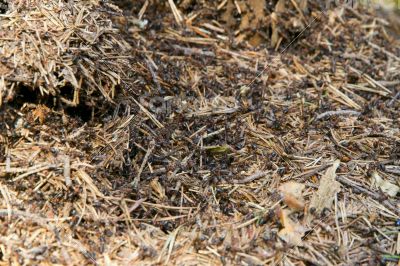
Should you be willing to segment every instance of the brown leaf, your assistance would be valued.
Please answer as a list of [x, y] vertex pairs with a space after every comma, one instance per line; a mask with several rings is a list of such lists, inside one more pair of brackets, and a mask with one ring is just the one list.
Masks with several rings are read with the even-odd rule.
[[47, 115], [50, 111], [51, 110], [47, 107], [43, 105], [37, 105], [36, 109], [32, 112], [34, 118], [34, 122], [35, 120], [36, 122], [37, 118], [42, 125]]
[[278, 214], [283, 227], [278, 233], [278, 236], [283, 240], [290, 245], [295, 246], [303, 246], [303, 245], [302, 236], [303, 238], [305, 232], [305, 228], [291, 220], [288, 216], [291, 212], [288, 210], [279, 210]]
[[290, 194], [285, 194], [283, 200], [286, 205], [290, 208], [297, 211], [301, 211], [304, 210], [305, 204], [303, 200], [298, 199], [294, 197]]
[[284, 203], [290, 208], [294, 210], [303, 210], [305, 205], [302, 195], [302, 191], [304, 190], [305, 186], [304, 184], [293, 182], [288, 182], [283, 184], [277, 189], [281, 191], [283, 198]]
[[330, 208], [333, 202], [336, 193], [340, 191], [340, 184], [336, 180], [336, 171], [340, 164], [340, 160], [336, 160], [330, 168], [326, 172], [322, 177], [320, 181], [320, 185], [317, 192], [312, 197], [310, 205], [310, 209], [315, 207], [316, 213], [320, 214], [324, 208]]

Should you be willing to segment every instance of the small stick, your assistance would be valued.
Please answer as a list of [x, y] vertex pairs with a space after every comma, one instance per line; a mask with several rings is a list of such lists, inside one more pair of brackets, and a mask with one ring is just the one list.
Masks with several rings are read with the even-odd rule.
[[150, 71], [153, 81], [156, 85], [157, 86], [157, 90], [160, 92], [161, 91], [161, 87], [157, 77], [157, 75], [154, 70], [151, 64], [147, 59], [146, 62], [149, 72]]
[[344, 177], [338, 176], [336, 178], [337, 182], [338, 181], [344, 185], [345, 185], [352, 188], [354, 193], [356, 189], [357, 190], [366, 195], [379, 202], [388, 209], [397, 215], [400, 215], [400, 211], [388, 200], [387, 199], [385, 200], [386, 197], [384, 195], [380, 195], [371, 191], [368, 189], [360, 186], [356, 184], [352, 181]]
[[299, 174], [287, 179], [295, 179], [299, 181], [300, 180], [304, 181], [305, 179], [314, 175], [321, 171], [325, 170], [327, 168], [333, 164], [331, 163], [327, 163], [329, 164], [322, 165], [316, 168]]
[[165, 127], [148, 111], [148, 110], [135, 99], [133, 97], [132, 99], [139, 107], [150, 119], [157, 127], [161, 128]]
[[149, 4], [149, 2], [150, 1], [146, 0], [144, 4], [140, 10], [138, 14], [138, 19], [141, 20], [142, 20], [142, 18], [146, 11]]
[[357, 111], [351, 110], [339, 110], [335, 111], [329, 111], [322, 113], [317, 116], [316, 120], [318, 120], [322, 119], [326, 117], [339, 116], [347, 115], [348, 116], [357, 116], [361, 115], [361, 113]]
[[140, 181], [140, 177], [142, 172], [143, 171], [146, 164], [148, 160], [148, 159], [152, 152], [155, 146], [155, 142], [153, 139], [150, 143], [144, 158], [138, 173], [133, 182], [133, 185], [136, 189], [138, 186]]
[[392, 165], [387, 165], [386, 164], [385, 169], [384, 171], [390, 173], [400, 175], [400, 166]]
[[0, 217], [7, 216], [11, 214], [12, 216], [21, 218], [22, 217], [26, 218], [31, 221], [36, 223], [46, 228], [50, 231], [54, 230], [53, 229], [47, 222], [48, 219], [42, 217], [38, 215], [24, 211], [12, 209], [0, 209]]
[[377, 45], [369, 41], [368, 40], [368, 44], [375, 49], [386, 54], [389, 57], [394, 59], [398, 61], [400, 61], [400, 58], [398, 57], [394, 54], [381, 47], [380, 47]]
[[382, 199], [382, 197], [373, 192], [368, 189], [356, 184], [350, 180], [346, 178], [339, 176], [338, 177], [337, 175], [336, 180], [345, 185], [350, 187], [354, 190], [362, 192], [362, 193], [367, 195], [376, 200], [381, 201]]
[[5, 172], [7, 172], [7, 173], [11, 171], [11, 160], [9, 155], [7, 155], [6, 159]]
[[38, 168], [37, 168], [25, 173], [18, 176], [12, 180], [14, 182], [24, 178], [35, 173], [36, 173], [49, 169], [51, 169], [56, 167], [57, 166], [53, 164], [49, 164], [42, 167]]
[[[146, 200], [148, 199], [145, 198], [141, 198], [143, 199], [140, 199], [133, 204], [133, 206], [132, 206], [128, 209], [129, 213], [133, 212], [135, 210]], [[121, 217], [123, 216], [122, 214]]]
[[258, 172], [245, 178], [241, 180], [234, 180], [233, 183], [236, 184], [243, 184], [251, 182], [268, 174], [270, 172]]
[[181, 25], [183, 21], [183, 19], [173, 0], [168, 0], [170, 7], [173, 13], [175, 19], [177, 23], [177, 24]]
[[398, 100], [399, 97], [400, 99], [400, 91], [398, 92], [397, 93], [391, 100], [390, 99], [389, 106], [391, 106], [395, 103], [394, 102]]
[[64, 158], [64, 167], [63, 172], [65, 180], [66, 186], [69, 187], [72, 185], [71, 176], [71, 171], [70, 160], [69, 156], [65, 155]]
[[184, 47], [177, 45], [173, 45], [174, 48], [178, 50], [181, 50], [184, 54], [185, 55], [191, 55], [195, 54], [200, 55], [212, 57], [215, 57], [215, 53], [211, 51], [203, 51], [202, 49], [196, 48], [190, 48]]

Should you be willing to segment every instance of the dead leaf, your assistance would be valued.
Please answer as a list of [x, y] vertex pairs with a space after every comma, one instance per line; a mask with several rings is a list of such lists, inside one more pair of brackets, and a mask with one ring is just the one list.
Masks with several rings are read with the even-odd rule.
[[224, 145], [220, 146], [207, 146], [203, 148], [208, 152], [212, 154], [224, 154], [230, 152], [232, 150], [230, 146], [228, 145]]
[[322, 177], [320, 181], [320, 185], [317, 192], [312, 197], [310, 205], [310, 209], [315, 207], [316, 213], [320, 214], [325, 208], [330, 208], [333, 202], [335, 196], [340, 190], [340, 184], [336, 180], [336, 171], [340, 164], [340, 160], [336, 160], [330, 168], [326, 172]]
[[36, 109], [32, 112], [34, 118], [34, 122], [35, 120], [36, 122], [37, 118], [42, 125], [47, 115], [50, 111], [51, 110], [47, 107], [43, 105], [37, 105]]
[[384, 179], [375, 171], [372, 173], [372, 177], [375, 184], [378, 187], [386, 194], [392, 197], [395, 197], [400, 191], [400, 187], [394, 184], [393, 184], [386, 180], [382, 180]]
[[282, 192], [283, 198], [284, 203], [290, 208], [294, 210], [304, 210], [305, 203], [304, 202], [302, 195], [302, 191], [304, 190], [305, 186], [305, 185], [300, 183], [294, 182], [288, 182], [279, 186], [278, 190]]
[[278, 213], [281, 222], [283, 226], [283, 230], [282, 228], [278, 233], [278, 236], [284, 241], [290, 245], [295, 246], [303, 246], [303, 243], [302, 238], [304, 235], [305, 231], [306, 231], [304, 227], [296, 223], [287, 216], [291, 213], [290, 212], [289, 210], [282, 210], [280, 209]]
[[302, 191], [304, 190], [305, 186], [304, 184], [295, 182], [293, 181], [289, 181], [279, 186], [279, 190], [284, 193], [289, 193], [293, 195], [294, 197], [301, 198], [302, 196]]
[[285, 194], [283, 200], [286, 205], [290, 208], [297, 211], [301, 211], [304, 210], [305, 204], [303, 200], [294, 197], [290, 194]]

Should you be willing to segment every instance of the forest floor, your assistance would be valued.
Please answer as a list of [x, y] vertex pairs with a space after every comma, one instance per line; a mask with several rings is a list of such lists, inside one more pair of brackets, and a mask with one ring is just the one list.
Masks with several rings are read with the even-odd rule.
[[0, 194], [0, 265], [380, 265], [400, 265], [400, 17], [396, 12], [347, 2], [337, 6], [326, 6], [324, 1], [310, 0], [274, 1], [172, 1], [113, 1], [120, 9], [101, 1], [33, 1], [33, 7], [23, 1], [9, 1], [7, 6], [0, 1]]

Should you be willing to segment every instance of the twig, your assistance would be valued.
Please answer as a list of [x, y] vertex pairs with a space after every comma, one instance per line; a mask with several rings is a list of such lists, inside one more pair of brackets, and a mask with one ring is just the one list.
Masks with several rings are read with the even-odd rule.
[[184, 55], [191, 55], [195, 54], [204, 56], [215, 57], [215, 53], [211, 51], [203, 51], [202, 49], [196, 48], [184, 47], [177, 45], [173, 45], [173, 46], [175, 49], [183, 51]]
[[153, 122], [157, 127], [161, 128], [165, 127], [148, 111], [148, 110], [135, 99], [133, 97], [132, 99], [139, 107]]
[[41, 226], [46, 228], [50, 231], [54, 230], [53, 229], [48, 223], [46, 219], [40, 216], [27, 212], [18, 210], [11, 209], [0, 209], [0, 217], [3, 216], [7, 216], [11, 214], [12, 216], [17, 217], [23, 217], [28, 219], [36, 223]]
[[346, 178], [341, 176], [337, 176], [336, 179], [343, 184], [352, 188], [355, 193], [358, 191], [366, 195], [379, 202], [384, 206], [389, 209], [397, 215], [400, 215], [400, 210], [393, 205], [389, 200], [385, 200], [386, 196], [382, 195], [380, 195], [371, 191], [366, 188], [362, 187], [361, 186]]
[[67, 187], [70, 187], [72, 185], [71, 176], [71, 171], [70, 160], [69, 156], [65, 155], [64, 158], [64, 167], [63, 171], [65, 182]]
[[390, 101], [388, 105], [391, 106], [393, 105], [395, 101], [397, 101], [400, 97], [400, 90], [399, 93], [398, 91], [394, 97], [393, 95], [393, 97]]
[[394, 59], [398, 61], [400, 61], [400, 58], [394, 54], [381, 47], [380, 47], [377, 45], [369, 41], [368, 40], [368, 44], [375, 49], [386, 54], [389, 57]]
[[287, 179], [293, 179], [297, 181], [302, 181], [309, 177], [310, 177], [316, 174], [321, 171], [325, 170], [327, 168], [332, 165], [332, 163], [328, 163], [324, 165], [322, 165], [316, 168], [302, 173], [289, 178]]
[[361, 113], [357, 111], [351, 110], [339, 110], [335, 111], [329, 111], [322, 113], [317, 116], [316, 120], [318, 120], [322, 119], [326, 117], [339, 116], [357, 116], [361, 115]]
[[176, 6], [173, 0], [168, 0], [169, 4], [175, 18], [176, 22], [180, 25], [182, 24], [183, 20], [182, 16], [181, 16], [180, 12]]
[[233, 183], [236, 184], [243, 184], [251, 182], [268, 174], [270, 172], [258, 172], [245, 178], [241, 180], [233, 180]]
[[156, 141], [152, 140], [149, 145], [148, 149], [143, 160], [140, 168], [137, 175], [134, 180], [133, 183], [133, 185], [136, 189], [138, 186], [140, 181], [140, 177], [142, 172], [143, 171], [146, 164], [148, 160], [148, 159], [152, 152], [155, 146], [155, 142]]
[[385, 169], [384, 171], [390, 173], [398, 175], [400, 175], [400, 166], [392, 165], [387, 165], [386, 164]]
[[337, 176], [336, 179], [338, 181], [343, 184], [352, 188], [353, 188], [353, 192], [359, 191], [362, 193], [367, 195], [376, 200], [382, 200], [382, 197], [373, 192], [366, 188], [362, 187], [354, 182], [346, 178], [341, 176]]
[[14, 182], [24, 178], [35, 173], [50, 169], [54, 168], [57, 166], [53, 164], [49, 164], [38, 168], [37, 167], [27, 172], [16, 177], [12, 180]]
[[156, 84], [158, 92], [159, 91], [161, 91], [161, 87], [157, 77], [157, 75], [154, 71], [151, 63], [147, 60], [145, 60], [145, 61], [147, 65], [147, 67], [150, 72], [154, 83]]

